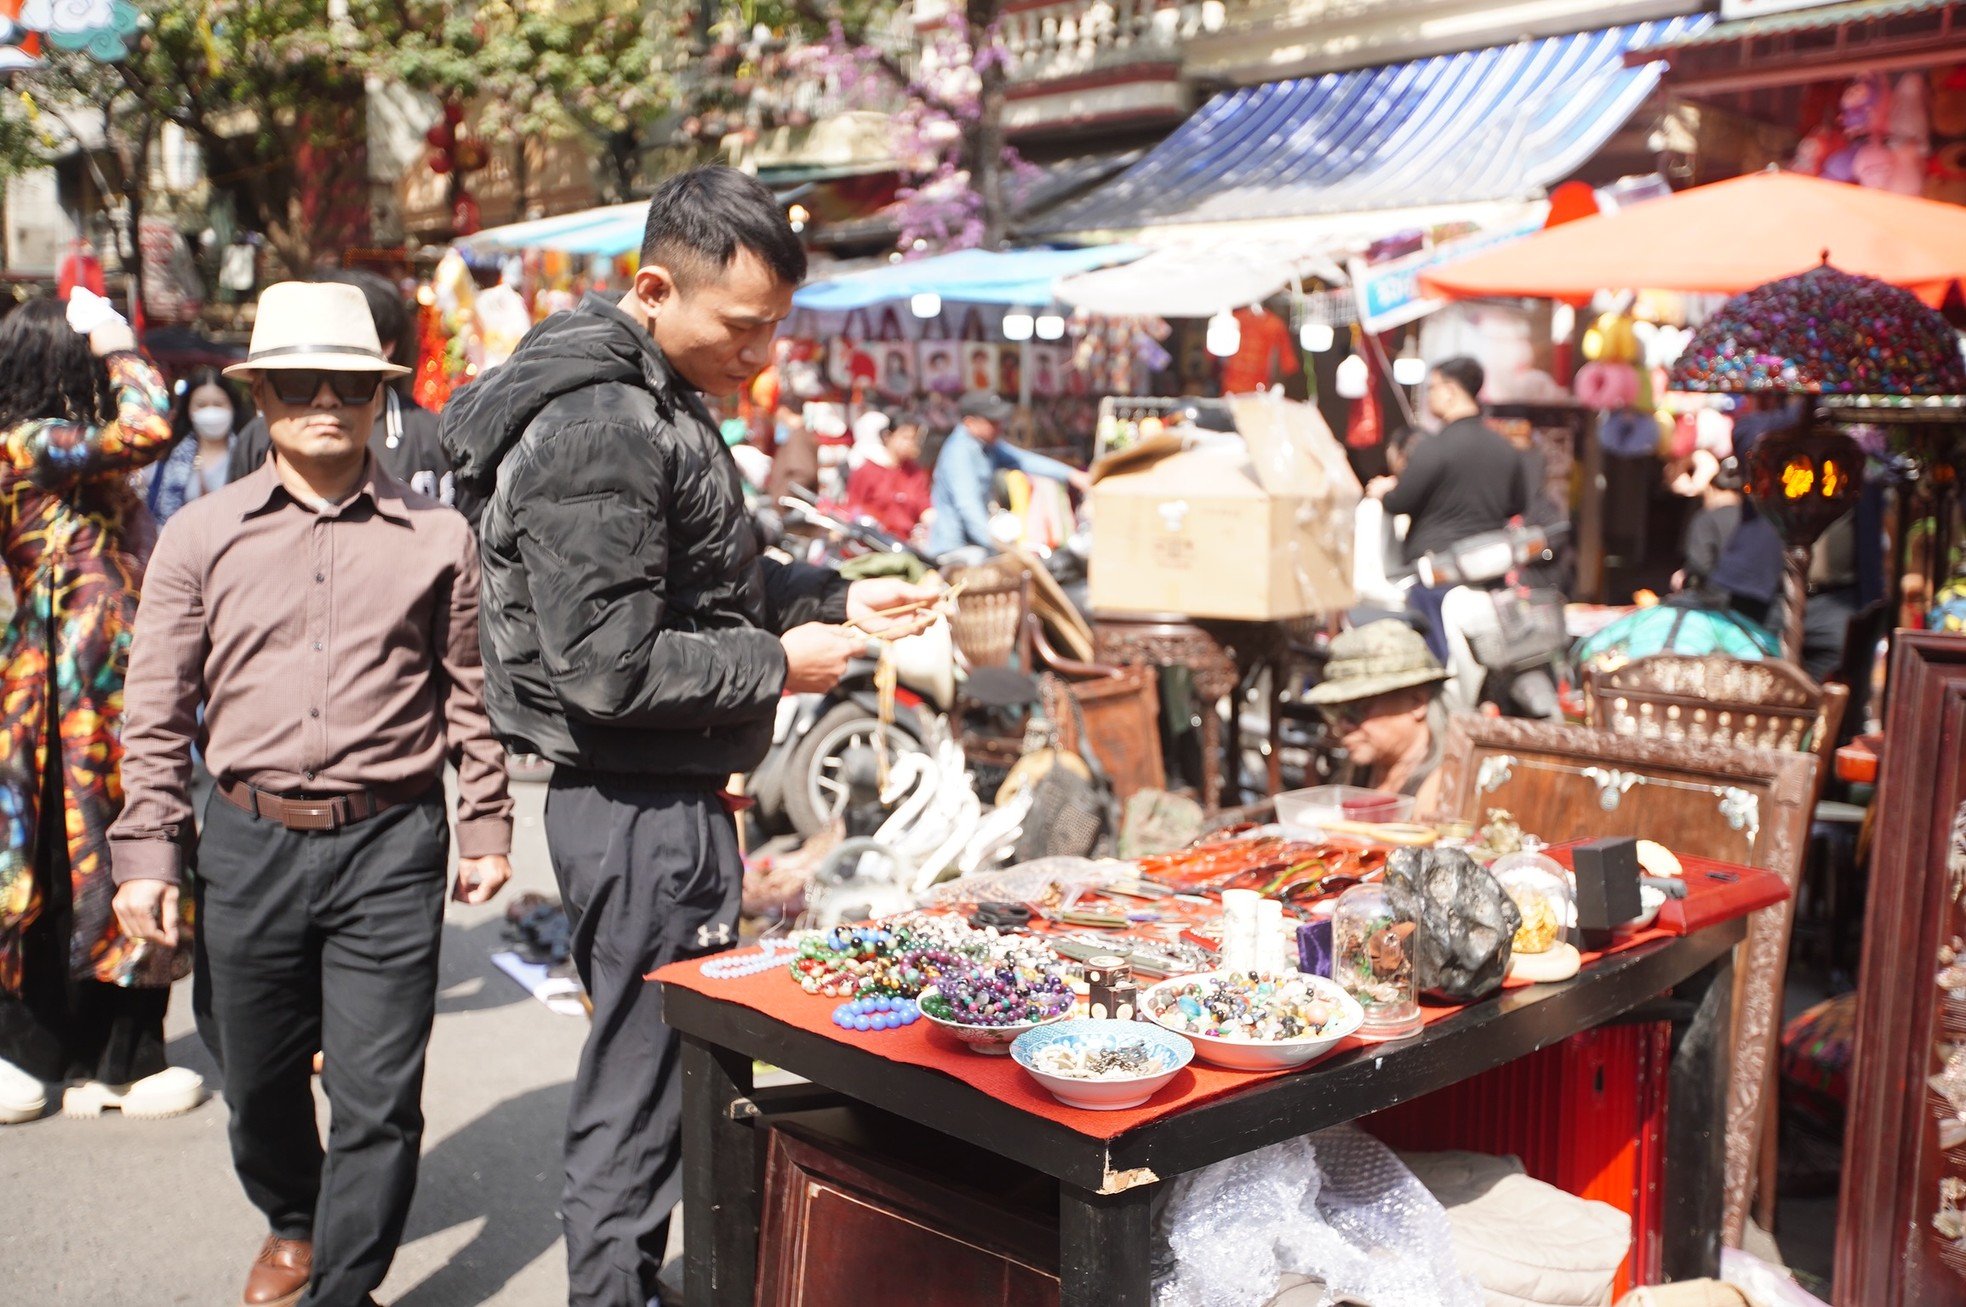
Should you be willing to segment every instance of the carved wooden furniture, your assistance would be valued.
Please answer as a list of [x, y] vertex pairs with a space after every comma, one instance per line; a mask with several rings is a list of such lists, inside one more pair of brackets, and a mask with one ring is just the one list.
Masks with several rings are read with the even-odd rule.
[[1730, 920], [1683, 939], [1663, 940], [1603, 959], [1569, 982], [1511, 990], [1438, 1021], [1407, 1041], [1347, 1050], [1296, 1074], [1251, 1080], [1246, 1087], [1104, 1139], [1022, 1108], [954, 1075], [883, 1056], [877, 1040], [842, 1042], [685, 984], [663, 981], [663, 1018], [682, 1036], [684, 1204], [696, 1217], [685, 1223], [685, 1298], [695, 1307], [752, 1307], [761, 1258], [780, 1255], [759, 1240], [765, 1129], [783, 1097], [810, 1093], [811, 1087], [753, 1088], [754, 1059], [763, 1058], [815, 1084], [1056, 1180], [1058, 1271], [1061, 1307], [1149, 1307], [1154, 1206], [1162, 1184], [1182, 1174], [1465, 1081], [1483, 1071], [1635, 1012], [1669, 990], [1677, 998], [1666, 1132], [1662, 1270], [1672, 1280], [1717, 1273], [1721, 1145], [1717, 1108], [1726, 1079], [1732, 957], [1743, 923]]
[[[1100, 613], [1094, 616], [1095, 661], [1105, 664], [1187, 669], [1191, 676], [1201, 728], [1201, 799], [1204, 810], [1212, 814], [1220, 808], [1225, 773], [1233, 778], [1240, 775], [1240, 733], [1232, 703], [1229, 738], [1225, 745], [1220, 703], [1224, 698], [1236, 696], [1247, 680], [1265, 668], [1276, 667], [1286, 646], [1281, 627], [1272, 623], [1200, 623], [1178, 615], [1121, 615]], [[1281, 788], [1277, 714], [1271, 713], [1268, 786], [1271, 793]]]
[[[1639, 658], [1610, 671], [1585, 670], [1587, 720], [1592, 726], [1624, 736], [1677, 742], [1716, 743], [1812, 754], [1819, 762], [1814, 804], [1834, 765], [1834, 752], [1850, 690], [1846, 685], [1819, 685], [1798, 666], [1779, 660], [1745, 661], [1718, 654], [1699, 656], [1665, 653]], [[1749, 933], [1749, 963], [1736, 972], [1737, 1004], [1749, 1001], [1782, 1011], [1785, 974], [1803, 867], [1799, 862], [1788, 882], [1792, 898], [1757, 915]], [[1776, 1196], [1779, 1131], [1779, 1079], [1771, 1059], [1763, 1091], [1764, 1119], [1760, 1140], [1757, 1218], [1764, 1229], [1772, 1229]]]
[[[1064, 680], [1045, 679], [1041, 687], [1045, 715], [1058, 732], [1058, 743], [1067, 750], [1081, 751], [1087, 742], [1111, 781], [1115, 797], [1122, 803], [1138, 791], [1163, 788], [1167, 781], [1159, 731], [1160, 705], [1157, 669], [1151, 666], [1124, 667], [1076, 661], [1059, 652], [1052, 644], [1037, 613], [1027, 616], [1037, 666]], [[1076, 713], [1060, 691], [1067, 683], [1077, 707]], [[1080, 740], [1079, 721], [1084, 723], [1087, 741]]]
[[[1458, 716], [1451, 722], [1436, 813], [1481, 822], [1491, 808], [1511, 811], [1524, 829], [1552, 842], [1601, 836], [1638, 836], [1713, 858], [1776, 871], [1793, 887], [1801, 870], [1811, 821], [1818, 765], [1813, 756], [1708, 743], [1626, 738], [1580, 727], [1538, 722]], [[1779, 984], [1756, 983], [1743, 988], [1735, 1022], [1733, 1075], [1727, 1102], [1726, 1241], [1738, 1246], [1754, 1191], [1758, 1142], [1764, 1118], [1763, 1099], [1781, 1023]], [[1759, 913], [1750, 928], [1741, 968], [1751, 977], [1770, 970], [1779, 978], [1786, 950], [1786, 916], [1778, 929], [1760, 929]]]
[[1966, 958], [1966, 764], [1966, 637], [1900, 630], [1894, 647], [1876, 818], [1878, 828], [1867, 910], [1839, 1215], [1833, 1300], [1838, 1307], [1934, 1307], [1966, 1301]]
[[1815, 753], [1827, 776], [1849, 688], [1816, 684], [1796, 665], [1776, 660], [1749, 662], [1722, 655], [1693, 656], [1667, 653], [1639, 658], [1611, 671], [1585, 671], [1587, 721], [1596, 728], [1642, 739], [1732, 744], [1744, 747]]

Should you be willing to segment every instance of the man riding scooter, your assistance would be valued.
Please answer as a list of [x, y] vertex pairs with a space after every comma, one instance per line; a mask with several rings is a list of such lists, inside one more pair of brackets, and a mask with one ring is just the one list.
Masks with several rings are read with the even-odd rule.
[[1537, 717], [1556, 714], [1555, 682], [1544, 667], [1515, 666], [1482, 656], [1482, 649], [1522, 643], [1500, 637], [1496, 596], [1487, 588], [1525, 565], [1548, 556], [1550, 547], [1567, 533], [1567, 524], [1534, 529], [1511, 525], [1533, 506], [1537, 478], [1531, 459], [1482, 420], [1477, 397], [1485, 378], [1478, 362], [1455, 357], [1434, 366], [1427, 391], [1430, 413], [1445, 424], [1438, 433], [1406, 442], [1396, 476], [1376, 478], [1366, 492], [1385, 517], [1409, 517], [1402, 553], [1415, 578], [1404, 586], [1406, 605], [1434, 655], [1453, 672], [1449, 698], [1457, 710], [1471, 710], [1487, 689], [1508, 712]]
[[[1527, 510], [1530, 494], [1528, 466], [1520, 451], [1481, 419], [1478, 395], [1486, 381], [1482, 367], [1472, 358], [1454, 357], [1432, 367], [1426, 397], [1431, 415], [1444, 424], [1441, 430], [1410, 445], [1402, 474], [1375, 478], [1366, 490], [1390, 515], [1410, 517], [1403, 553], [1409, 562], [1429, 553], [1448, 550], [1472, 536], [1501, 530]], [[1439, 606], [1452, 584], [1427, 584], [1424, 580], [1408, 593], [1409, 606], [1424, 622], [1422, 633], [1435, 657], [1445, 663], [1450, 653]]]

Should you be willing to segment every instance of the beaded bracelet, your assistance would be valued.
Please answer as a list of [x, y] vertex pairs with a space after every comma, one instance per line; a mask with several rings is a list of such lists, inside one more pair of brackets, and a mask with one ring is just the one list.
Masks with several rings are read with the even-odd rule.
[[859, 1032], [891, 1030], [914, 1024], [920, 1017], [919, 1009], [912, 1000], [889, 998], [862, 998], [837, 1006], [832, 1016], [834, 1023], [842, 1028]]
[[792, 950], [789, 941], [776, 938], [759, 940], [756, 951], [740, 951], [709, 959], [702, 964], [700, 971], [707, 978], [721, 980], [737, 979], [771, 970], [784, 964], [785, 955]]

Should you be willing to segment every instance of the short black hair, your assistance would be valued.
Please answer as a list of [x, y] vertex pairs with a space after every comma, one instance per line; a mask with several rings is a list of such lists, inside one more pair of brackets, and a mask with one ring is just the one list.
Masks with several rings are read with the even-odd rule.
[[1478, 399], [1485, 382], [1485, 371], [1475, 359], [1465, 356], [1455, 356], [1432, 366], [1434, 373], [1447, 379], [1466, 392], [1471, 399]]
[[381, 274], [365, 269], [342, 269], [320, 273], [316, 281], [354, 286], [362, 292], [366, 300], [380, 341], [386, 352], [394, 345], [391, 361], [399, 365], [414, 366], [416, 349], [411, 331], [412, 319], [408, 304], [397, 286]]
[[756, 179], [728, 166], [715, 165], [692, 169], [664, 182], [651, 197], [640, 256], [642, 264], [668, 268], [680, 284], [719, 273], [734, 261], [740, 248], [749, 250], [771, 268], [781, 282], [796, 287], [807, 273], [807, 255], [775, 196]]

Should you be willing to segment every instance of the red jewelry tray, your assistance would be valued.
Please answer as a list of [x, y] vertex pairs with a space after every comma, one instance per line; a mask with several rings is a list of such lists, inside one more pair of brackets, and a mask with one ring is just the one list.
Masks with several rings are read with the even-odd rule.
[[[1691, 855], [1674, 850], [1681, 863], [1688, 894], [1684, 899], [1668, 898], [1653, 927], [1677, 936], [1686, 936], [1723, 921], [1730, 920], [1779, 903], [1791, 897], [1791, 892], [1779, 873]], [[1567, 869], [1572, 868], [1571, 844], [1552, 846], [1544, 851]]]

